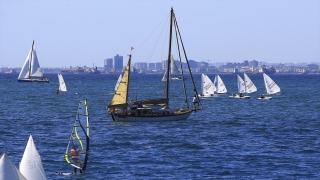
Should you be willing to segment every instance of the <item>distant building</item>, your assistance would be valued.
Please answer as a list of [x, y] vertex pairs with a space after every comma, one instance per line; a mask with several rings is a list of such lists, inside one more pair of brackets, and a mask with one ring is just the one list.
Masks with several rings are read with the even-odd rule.
[[255, 68], [259, 66], [259, 62], [255, 60], [251, 60], [253, 61], [249, 61], [249, 65], [250, 67], [254, 67]]
[[134, 63], [134, 68], [136, 69], [143, 70], [147, 70], [147, 63], [145, 62], [138, 62]]
[[113, 67], [113, 58], [108, 58], [104, 60], [104, 67], [105, 71], [111, 71]]
[[117, 71], [122, 71], [123, 69], [123, 56], [119, 56], [118, 53], [115, 57], [114, 55], [113, 64], [113, 68]]
[[163, 70], [162, 65], [162, 63], [160, 62], [156, 62], [155, 65], [155, 69], [158, 70]]

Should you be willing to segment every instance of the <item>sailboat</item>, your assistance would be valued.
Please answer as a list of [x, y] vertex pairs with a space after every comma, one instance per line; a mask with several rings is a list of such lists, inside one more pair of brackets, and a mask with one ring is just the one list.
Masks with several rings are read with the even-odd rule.
[[65, 82], [61, 73], [58, 73], [59, 85], [59, 92], [67, 92], [67, 88]]
[[19, 169], [21, 173], [25, 178], [30, 179], [45, 180], [47, 179], [46, 176], [42, 163], [41, 158], [37, 150], [33, 140], [32, 135], [30, 135], [28, 142], [26, 147], [21, 161], [19, 165]]
[[[110, 115], [114, 121], [125, 121], [129, 122], [136, 121], [170, 121], [185, 120], [196, 110], [201, 108], [200, 98], [197, 95], [197, 90], [193, 78], [187, 56], [186, 55], [184, 46], [181, 37], [176, 18], [173, 9], [171, 9], [170, 28], [169, 44], [168, 57], [169, 61], [168, 61], [166, 70], [165, 93], [165, 97], [159, 98], [141, 100], [134, 103], [138, 107], [135, 109], [129, 109], [128, 102], [129, 92], [130, 78], [130, 74], [132, 54], [128, 54], [129, 58], [128, 62], [125, 69], [121, 82], [118, 87], [110, 103], [107, 107], [108, 114]], [[172, 46], [172, 40], [173, 30], [176, 30], [175, 33], [178, 42], [177, 46], [183, 50], [184, 55], [192, 83], [193, 90], [194, 90], [193, 94], [196, 98], [200, 104], [200, 107], [193, 108], [189, 105], [185, 82], [184, 74], [183, 70], [181, 71], [183, 87], [184, 99], [182, 103], [185, 107], [181, 107], [181, 108], [177, 110], [169, 108], [174, 105], [169, 101], [170, 87], [170, 71], [172, 64], [170, 60], [172, 56], [171, 50]], [[181, 56], [179, 52], [179, 58], [181, 64]]]
[[[267, 74], [263, 73], [264, 82], [266, 90], [266, 95], [270, 95], [278, 93], [282, 90], [280, 88]], [[270, 96], [259, 95], [261, 96], [257, 99], [265, 99], [267, 100], [273, 98]]]
[[[252, 93], [257, 91], [257, 89], [256, 87], [249, 77], [244, 72], [244, 80], [238, 75], [237, 74], [238, 93], [240, 94], [233, 95], [229, 97], [237, 98], [246, 99], [251, 97], [246, 94]], [[243, 94], [245, 93], [246, 95]]]
[[227, 91], [226, 87], [224, 83], [219, 75], [216, 75], [215, 78], [214, 83], [215, 89], [215, 93], [221, 94], [226, 93], [227, 93]]
[[[74, 122], [72, 132], [69, 139], [67, 147], [65, 152], [64, 157], [67, 163], [73, 167], [80, 170], [80, 173], [85, 173], [88, 159], [89, 151], [90, 129], [90, 123], [88, 111], [88, 104], [87, 100], [84, 100], [79, 102], [78, 108], [75, 121]], [[72, 149], [74, 149], [76, 153], [76, 155], [72, 153]]]
[[3, 152], [3, 153], [0, 158], [0, 180], [27, 180], [20, 172], [16, 166], [14, 164], [9, 157], [6, 152]]
[[34, 42], [33, 40], [32, 46], [29, 52], [22, 68], [18, 77], [18, 82], [49, 82], [49, 79], [44, 77], [44, 76], [40, 67], [37, 56]]
[[[181, 74], [178, 69], [174, 61], [173, 57], [170, 58], [171, 67], [169, 73], [169, 80], [171, 81], [182, 80], [181, 75]], [[162, 81], [166, 81], [167, 80], [166, 76], [167, 78], [167, 70], [166, 70], [162, 79]]]
[[200, 96], [198, 97], [204, 98], [209, 97], [213, 97], [214, 95], [214, 93], [216, 89], [214, 85], [208, 76], [202, 73], [201, 78], [201, 87], [202, 93], [198, 95]]

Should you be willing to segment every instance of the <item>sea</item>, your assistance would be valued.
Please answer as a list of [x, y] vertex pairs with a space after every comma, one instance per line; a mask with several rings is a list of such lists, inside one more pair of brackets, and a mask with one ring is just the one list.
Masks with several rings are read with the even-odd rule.
[[[236, 99], [228, 97], [233, 93], [237, 92], [237, 79], [236, 74], [219, 74], [228, 89], [227, 93], [208, 99], [200, 100], [203, 108], [193, 113], [187, 120], [168, 122], [114, 122], [106, 109], [113, 95], [118, 74], [94, 74], [90, 75], [76, 74], [67, 74], [63, 75], [68, 91], [59, 95], [55, 94], [59, 86], [57, 74], [46, 74], [50, 79], [50, 83], [25, 83], [17, 82], [17, 74], [0, 74], [0, 90], [1, 96], [0, 107], [0, 152], [5, 151], [17, 167], [23, 155], [29, 136], [32, 135], [43, 164], [48, 180], [77, 179], [240, 179], [320, 179], [320, 98], [319, 94], [320, 86], [320, 74], [273, 74], [269, 76], [281, 87], [281, 93], [272, 96], [272, 100], [258, 100], [259, 95], [265, 93], [262, 74], [247, 74], [259, 90], [250, 94], [251, 99]], [[88, 99], [91, 131], [89, 159], [85, 174], [67, 175], [57, 175], [56, 172], [73, 172], [73, 168], [63, 158], [74, 122], [79, 101]], [[134, 74], [131, 78], [129, 99], [140, 100], [152, 97], [163, 97], [164, 87], [161, 74]], [[171, 107], [178, 109], [184, 106], [184, 101], [192, 102], [192, 97], [195, 93], [191, 85], [187, 85], [187, 90], [192, 90], [185, 100], [181, 81], [177, 81], [170, 84], [170, 103]], [[200, 93], [201, 80], [201, 74], [193, 74], [198, 93]], [[213, 81], [215, 74], [208, 74]], [[190, 76], [185, 82], [191, 83]]]

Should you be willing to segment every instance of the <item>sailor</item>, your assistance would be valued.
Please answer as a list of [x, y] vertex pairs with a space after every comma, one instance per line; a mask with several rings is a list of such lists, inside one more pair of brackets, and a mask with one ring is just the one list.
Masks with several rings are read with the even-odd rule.
[[193, 98], [193, 103], [196, 110], [196, 103], [199, 107], [199, 103], [197, 98], [195, 94]]
[[264, 95], [262, 94], [260, 94], [260, 98], [263, 99], [264, 97]]
[[132, 98], [129, 103], [128, 103], [131, 110], [134, 110], [136, 108], [132, 105], [134, 104]]
[[[79, 150], [77, 145], [73, 145], [70, 151], [71, 156], [74, 163], [76, 165], [80, 167], [81, 167], [81, 161], [79, 160], [79, 156], [80, 150]], [[77, 171], [77, 169], [75, 166], [74, 168], [74, 172], [76, 175]], [[82, 170], [80, 170], [80, 173], [82, 173]]]
[[56, 94], [60, 94], [60, 91], [58, 90], [57, 89]]

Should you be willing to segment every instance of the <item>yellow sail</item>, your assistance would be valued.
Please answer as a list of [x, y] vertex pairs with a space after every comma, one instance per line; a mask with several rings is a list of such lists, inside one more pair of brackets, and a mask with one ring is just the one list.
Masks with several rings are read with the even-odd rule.
[[127, 105], [128, 97], [129, 82], [130, 74], [130, 69], [131, 59], [131, 55], [129, 55], [129, 60], [122, 78], [116, 91], [108, 107], [108, 112], [112, 112], [116, 109], [126, 109], [128, 104]]

